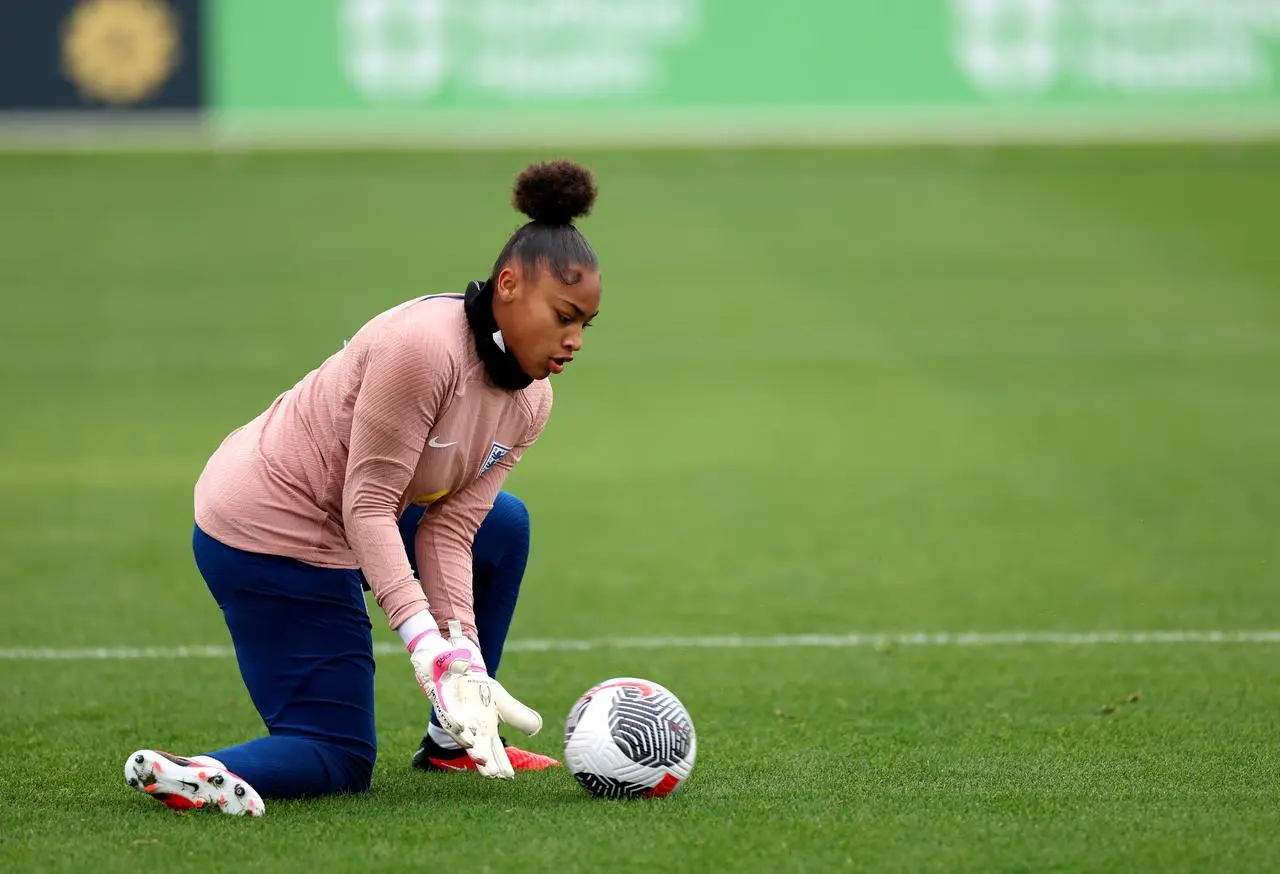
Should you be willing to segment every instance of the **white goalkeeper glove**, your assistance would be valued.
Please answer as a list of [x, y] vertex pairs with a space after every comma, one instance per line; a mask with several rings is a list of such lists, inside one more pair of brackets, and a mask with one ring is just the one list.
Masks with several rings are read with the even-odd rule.
[[468, 749], [475, 744], [475, 731], [467, 723], [463, 682], [471, 673], [471, 651], [443, 638], [429, 614], [418, 614], [405, 625], [428, 624], [424, 630], [412, 634], [413, 629], [402, 629], [402, 636], [412, 635], [406, 643], [417, 681], [429, 700], [441, 727], [463, 748]]
[[462, 712], [466, 714], [466, 722], [472, 729], [473, 746], [469, 750], [470, 757], [476, 762], [478, 771], [488, 778], [514, 779], [515, 774], [499, 734], [499, 724], [506, 723], [530, 736], [537, 734], [542, 726], [542, 718], [536, 711], [516, 699], [497, 681], [488, 675], [477, 648], [462, 637], [457, 622], [450, 621], [450, 629], [452, 641], [474, 650], [471, 669], [461, 683], [458, 690], [462, 699]]
[[470, 754], [481, 774], [490, 778], [514, 779], [515, 774], [499, 735], [499, 723], [506, 723], [531, 736], [541, 730], [542, 720], [539, 714], [510, 695], [500, 683], [488, 676], [477, 645], [462, 636], [460, 623], [452, 619], [449, 623], [450, 639], [443, 639], [434, 625], [414, 636], [408, 643], [417, 680], [430, 700], [442, 728]]

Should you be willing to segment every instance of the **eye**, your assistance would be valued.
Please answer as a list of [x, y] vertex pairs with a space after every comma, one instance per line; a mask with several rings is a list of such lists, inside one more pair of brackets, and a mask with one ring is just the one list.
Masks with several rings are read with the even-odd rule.
[[567, 315], [562, 312], [557, 312], [558, 321], [561, 325], [565, 325], [569, 324], [575, 320], [572, 317]]

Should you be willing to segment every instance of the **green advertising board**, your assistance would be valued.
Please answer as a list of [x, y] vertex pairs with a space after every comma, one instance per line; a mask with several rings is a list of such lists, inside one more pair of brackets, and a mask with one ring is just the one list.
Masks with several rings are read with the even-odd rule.
[[211, 103], [226, 123], [402, 126], [433, 130], [504, 130], [515, 139], [531, 127], [648, 138], [763, 128], [796, 135], [886, 123], [927, 125], [1089, 121], [1188, 123], [1260, 121], [1275, 125], [1280, 117], [1280, 0], [792, 0], [784, 3], [753, 0], [271, 0], [220, 0], [215, 5], [209, 44]]

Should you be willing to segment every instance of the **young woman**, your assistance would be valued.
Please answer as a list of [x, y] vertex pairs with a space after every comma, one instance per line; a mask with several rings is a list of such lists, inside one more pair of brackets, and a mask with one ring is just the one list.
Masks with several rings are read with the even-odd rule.
[[463, 294], [434, 295], [408, 301], [371, 319], [346, 345], [222, 442], [195, 485], [195, 561], [225, 618], [247, 688], [269, 735], [188, 759], [150, 748], [138, 750], [124, 761], [126, 783], [176, 809], [215, 807], [228, 814], [262, 815], [265, 798], [359, 792], [369, 789], [376, 755], [372, 636], [363, 590], [368, 588], [407, 647], [416, 678], [431, 702], [432, 719], [413, 764], [421, 768], [474, 769], [491, 778], [559, 763], [506, 745], [497, 732], [502, 722], [531, 735], [541, 729], [541, 716], [509, 695], [494, 678], [528, 554], [529, 518], [521, 501], [501, 490], [505, 477], [542, 432], [553, 404], [547, 376], [562, 371], [582, 347], [583, 332], [599, 309], [601, 281], [596, 254], [573, 222], [590, 211], [597, 193], [591, 172], [571, 161], [532, 164], [517, 177], [513, 203], [531, 219], [505, 243], [486, 281], [471, 282]]

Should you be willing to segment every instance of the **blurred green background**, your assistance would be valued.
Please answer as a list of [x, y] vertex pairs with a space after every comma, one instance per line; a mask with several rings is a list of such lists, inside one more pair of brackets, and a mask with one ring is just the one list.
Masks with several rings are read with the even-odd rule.
[[[1173, 149], [585, 154], [602, 185], [598, 211], [583, 225], [602, 256], [605, 302], [582, 357], [557, 385], [556, 409], [544, 438], [510, 480], [536, 519], [530, 602], [556, 616], [553, 625], [517, 618], [517, 630], [544, 635], [914, 630], [923, 604], [946, 605], [944, 630], [1021, 627], [1082, 629], [1238, 625], [1260, 620], [1257, 580], [1272, 573], [1277, 555], [1278, 332], [1275, 149]], [[530, 154], [16, 157], [5, 160], [3, 368], [9, 426], [3, 430], [4, 542], [28, 580], [90, 576], [69, 606], [31, 624], [28, 586], [9, 586], [0, 631], [12, 644], [97, 644], [106, 630], [91, 623], [146, 581], [147, 596], [174, 610], [191, 597], [187, 538], [193, 480], [217, 442], [322, 360], [372, 314], [416, 294], [458, 290], [485, 271], [518, 218], [507, 202], [512, 178]], [[139, 643], [168, 641], [164, 623], [146, 623]], [[653, 585], [680, 597], [644, 598]]]

